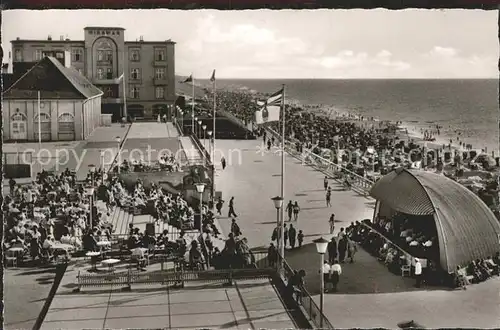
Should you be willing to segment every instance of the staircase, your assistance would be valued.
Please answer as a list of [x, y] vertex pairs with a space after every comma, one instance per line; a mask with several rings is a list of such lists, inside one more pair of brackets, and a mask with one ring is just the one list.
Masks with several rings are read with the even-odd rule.
[[183, 136], [181, 137], [180, 138], [180, 142], [186, 156], [188, 164], [191, 165], [199, 165], [204, 164], [203, 157], [203, 156], [201, 152], [194, 144], [189, 136]]
[[[127, 209], [115, 206], [113, 210], [108, 218], [108, 222], [112, 223], [113, 229], [112, 235], [120, 237], [124, 237], [128, 234], [128, 230], [129, 224], [133, 222], [134, 215]], [[102, 201], [96, 201], [96, 206], [101, 213], [107, 213], [106, 204]]]

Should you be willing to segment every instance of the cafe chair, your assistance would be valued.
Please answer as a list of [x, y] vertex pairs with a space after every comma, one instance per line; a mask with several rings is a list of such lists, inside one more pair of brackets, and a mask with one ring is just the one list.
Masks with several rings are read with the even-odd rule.
[[406, 276], [411, 277], [411, 266], [406, 264], [406, 265], [401, 266], [401, 276], [404, 277]]

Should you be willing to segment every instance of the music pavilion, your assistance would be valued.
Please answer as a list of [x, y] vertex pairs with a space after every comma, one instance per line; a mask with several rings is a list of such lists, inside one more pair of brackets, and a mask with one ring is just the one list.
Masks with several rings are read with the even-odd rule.
[[[400, 240], [403, 249], [410, 252], [410, 255], [415, 256], [411, 247], [405, 248], [405, 244], [418, 237], [429, 235], [417, 244], [421, 244], [430, 237], [434, 238], [434, 263], [444, 271], [451, 273], [455, 271], [458, 265], [465, 266], [473, 260], [486, 258], [493, 255], [500, 250], [500, 223], [484, 202], [472, 192], [460, 184], [442, 175], [418, 170], [409, 170], [401, 168], [388, 174], [375, 183], [369, 194], [377, 200], [374, 215], [374, 224], [382, 218], [392, 222], [393, 236]], [[404, 230], [411, 233], [408, 228], [413, 226], [419, 228], [413, 231], [414, 237], [406, 240], [399, 234]]]

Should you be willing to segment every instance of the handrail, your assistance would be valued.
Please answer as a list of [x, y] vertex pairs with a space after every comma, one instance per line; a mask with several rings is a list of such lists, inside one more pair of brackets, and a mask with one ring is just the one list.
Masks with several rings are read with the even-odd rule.
[[[337, 175], [340, 173], [344, 173], [350, 176], [353, 181], [353, 185], [357, 188], [361, 189], [364, 195], [369, 195], [369, 192], [374, 183], [374, 182], [355, 173], [340, 165], [333, 163], [333, 162], [313, 153], [310, 151], [306, 151], [306, 153], [298, 153], [295, 149], [290, 141], [285, 140], [285, 151], [294, 157], [298, 158], [304, 161], [310, 160], [311, 158], [316, 162], [312, 165], [317, 167], [318, 170], [332, 177], [338, 181], [340, 181]], [[272, 129], [268, 127], [267, 130], [281, 142], [281, 136], [276, 132]]]
[[193, 143], [202, 155], [204, 163], [206, 166], [210, 166], [212, 164], [210, 155], [206, 149], [204, 148], [199, 139], [196, 135], [192, 134], [190, 136], [191, 140], [192, 138]]
[[[300, 296], [301, 306], [305, 314], [309, 316], [309, 320], [318, 328], [325, 329], [334, 329], [334, 327], [329, 320], [325, 315], [321, 313], [320, 309], [306, 288], [300, 286]], [[288, 281], [293, 274], [293, 270], [290, 266], [285, 259], [279, 256], [283, 263], [283, 269], [284, 273], [279, 274], [284, 280]]]

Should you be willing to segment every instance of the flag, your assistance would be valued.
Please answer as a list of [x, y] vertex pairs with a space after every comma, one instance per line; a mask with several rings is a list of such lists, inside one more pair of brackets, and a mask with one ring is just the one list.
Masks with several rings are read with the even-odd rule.
[[186, 83], [194, 81], [193, 80], [192, 73], [187, 79], [182, 82], [182, 83]]
[[211, 82], [215, 82], [216, 78], [215, 77], [215, 70], [214, 68], [212, 75], [210, 79]]
[[267, 100], [263, 101], [257, 101], [257, 105], [261, 108], [255, 112], [255, 123], [260, 124], [276, 121], [280, 121], [280, 112], [283, 99], [283, 88], [270, 96]]

